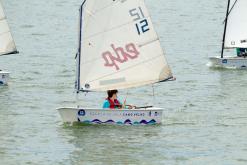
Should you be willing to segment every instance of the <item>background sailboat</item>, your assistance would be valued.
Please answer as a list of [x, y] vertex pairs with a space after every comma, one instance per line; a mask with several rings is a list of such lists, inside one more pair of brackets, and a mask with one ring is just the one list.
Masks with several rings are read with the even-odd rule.
[[[3, 7], [0, 1], [0, 56], [14, 54], [18, 53], [17, 49], [16, 48], [15, 43], [11, 34], [10, 29], [7, 22], [6, 17], [4, 13]], [[0, 69], [0, 85], [6, 85], [8, 81], [9, 77], [9, 72], [1, 70], [1, 67]]]
[[241, 57], [235, 56], [225, 56], [224, 53], [225, 49], [246, 48], [247, 48], [247, 1], [245, 0], [228, 0], [227, 13], [226, 12], [225, 26], [223, 38], [221, 57], [214, 57], [210, 58], [210, 60], [213, 66], [227, 67], [234, 68], [247, 68], [247, 60], [246, 56]]
[[[79, 46], [76, 58], [77, 64], [77, 73], [76, 88], [77, 92], [84, 91], [104, 91], [112, 89], [123, 89], [141, 86], [165, 81], [173, 77], [170, 68], [167, 63], [165, 56], [160, 44], [159, 38], [156, 33], [152, 24], [150, 16], [143, 0], [119, 0], [115, 1], [109, 0], [84, 0], [80, 9]], [[100, 108], [84, 108], [63, 108], [57, 109], [65, 122], [75, 122], [79, 121], [85, 123], [106, 123], [139, 124], [160, 123], [162, 118], [162, 108], [147, 108], [131, 110], [112, 111]]]

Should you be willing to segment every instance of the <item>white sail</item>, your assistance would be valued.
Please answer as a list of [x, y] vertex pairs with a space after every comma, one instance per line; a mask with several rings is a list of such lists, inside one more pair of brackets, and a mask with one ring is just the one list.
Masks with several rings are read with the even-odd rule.
[[13, 39], [11, 34], [10, 29], [7, 22], [6, 17], [4, 13], [3, 8], [1, 2], [0, 3], [0, 55], [4, 55], [13, 53], [17, 53], [17, 50]]
[[225, 48], [247, 48], [247, 0], [230, 0], [229, 14], [227, 24], [226, 33], [225, 44]]
[[171, 78], [172, 74], [167, 62], [158, 37], [155, 31], [149, 14], [145, 5], [144, 0], [86, 0], [82, 8], [82, 13], [80, 58], [77, 58], [79, 66], [78, 67], [78, 80], [80, 84], [80, 89], [95, 91], [102, 91], [112, 89], [120, 89], [141, 86], [165, 80]]

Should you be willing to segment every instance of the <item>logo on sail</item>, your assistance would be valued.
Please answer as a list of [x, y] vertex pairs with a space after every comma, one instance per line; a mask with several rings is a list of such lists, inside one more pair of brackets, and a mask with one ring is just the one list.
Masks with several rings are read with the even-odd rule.
[[104, 66], [109, 67], [115, 67], [116, 70], [118, 70], [120, 69], [118, 64], [124, 63], [128, 61], [128, 60], [132, 60], [138, 58], [139, 53], [140, 54], [135, 45], [136, 44], [130, 43], [126, 45], [125, 48], [121, 47], [117, 47], [113, 44], [111, 44], [111, 49], [112, 47], [113, 52], [109, 51], [104, 52], [102, 55], [102, 56], [105, 61], [105, 62]]

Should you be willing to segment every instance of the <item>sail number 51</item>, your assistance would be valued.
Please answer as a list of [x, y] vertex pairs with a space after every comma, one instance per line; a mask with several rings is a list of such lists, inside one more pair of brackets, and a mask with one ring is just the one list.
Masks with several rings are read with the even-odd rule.
[[129, 13], [133, 18], [134, 21], [136, 21], [136, 25], [135, 23], [136, 29], [139, 35], [141, 35], [141, 34], [146, 32], [150, 30], [149, 27], [148, 21], [145, 17], [141, 8], [142, 7], [138, 7], [138, 8], [131, 9], [129, 12]]

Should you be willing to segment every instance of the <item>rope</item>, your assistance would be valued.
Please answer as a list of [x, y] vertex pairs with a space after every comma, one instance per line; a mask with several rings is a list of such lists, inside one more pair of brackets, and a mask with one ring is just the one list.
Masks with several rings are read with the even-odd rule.
[[223, 24], [225, 23], [227, 18], [231, 13], [236, 4], [238, 0], [235, 0], [234, 4], [233, 5], [229, 11], [226, 18], [224, 19]]
[[152, 84], [152, 88], [153, 100], [153, 105], [155, 105], [155, 95], [154, 84]]

